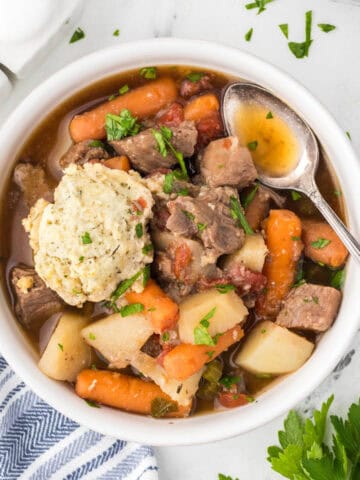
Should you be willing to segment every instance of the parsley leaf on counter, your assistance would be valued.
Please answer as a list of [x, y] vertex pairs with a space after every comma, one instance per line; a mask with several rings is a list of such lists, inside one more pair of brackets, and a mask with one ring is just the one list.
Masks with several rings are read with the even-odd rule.
[[273, 2], [275, 0], [255, 0], [254, 2], [246, 4], [245, 7], [247, 10], [258, 8], [258, 12], [257, 13], [258, 15], [267, 9], [264, 7], [269, 3]]
[[240, 480], [237, 478], [233, 478], [230, 476], [225, 475], [221, 473], [219, 473], [218, 476], [218, 480]]
[[253, 32], [253, 28], [249, 28], [251, 29], [246, 33], [244, 37], [247, 42], [249, 42], [251, 40]]
[[139, 132], [141, 125], [137, 122], [137, 118], [132, 116], [131, 112], [127, 109], [123, 109], [119, 115], [111, 114], [107, 114], [105, 120], [105, 127], [107, 135], [107, 140], [112, 141], [121, 139], [127, 136], [134, 136]]
[[336, 26], [329, 24], [325, 24], [321, 23], [317, 25], [323, 32], [327, 33], [336, 29]]
[[120, 35], [120, 31], [121, 30], [117, 29], [113, 32], [113, 36], [118, 37]]
[[85, 38], [85, 33], [79, 26], [74, 32], [69, 41], [70, 44], [74, 43], [84, 38]]
[[279, 27], [282, 32], [287, 39], [288, 39], [288, 24], [280, 24]]
[[310, 47], [312, 43], [311, 35], [312, 23], [312, 11], [308, 11], [305, 15], [305, 42], [289, 42], [288, 45], [290, 50], [296, 58], [303, 58], [308, 56]]

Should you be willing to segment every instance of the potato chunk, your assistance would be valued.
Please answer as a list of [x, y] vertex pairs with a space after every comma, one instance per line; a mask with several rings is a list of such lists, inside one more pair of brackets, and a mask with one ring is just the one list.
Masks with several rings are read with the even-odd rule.
[[139, 351], [146, 341], [153, 333], [153, 328], [150, 321], [145, 315], [137, 314], [124, 317], [117, 313], [97, 321], [84, 328], [81, 333], [85, 341], [94, 348], [98, 350], [109, 362], [112, 367], [120, 368], [124, 368], [128, 365], [135, 354]]
[[306, 339], [284, 328], [277, 325], [270, 321], [265, 321], [258, 324], [250, 333], [236, 358], [235, 363], [246, 370], [256, 374], [272, 374], [276, 375], [288, 373], [296, 370], [302, 366], [310, 356], [314, 348], [314, 344]]
[[222, 333], [234, 327], [235, 325], [243, 323], [248, 313], [248, 311], [240, 297], [233, 291], [222, 294], [215, 288], [203, 292], [197, 293], [186, 298], [179, 306], [180, 311], [179, 326], [179, 336], [182, 342], [187, 343], [194, 344], [194, 329], [199, 326], [200, 321], [208, 314], [215, 309], [213, 316], [209, 320], [208, 332], [212, 337], [219, 333]]
[[230, 255], [226, 256], [224, 260], [222, 265], [225, 269], [231, 267], [232, 264], [237, 263], [242, 263], [249, 269], [256, 272], [261, 272], [263, 268], [265, 260], [268, 250], [263, 237], [261, 234], [255, 234], [253, 235], [246, 235], [244, 244], [239, 250]]
[[75, 381], [78, 373], [82, 370], [90, 366], [92, 359], [92, 354], [91, 349], [82, 338], [81, 331], [89, 322], [89, 318], [78, 314], [70, 312], [66, 312], [61, 317], [38, 364], [41, 371], [51, 378], [58, 380], [65, 380], [71, 382]]

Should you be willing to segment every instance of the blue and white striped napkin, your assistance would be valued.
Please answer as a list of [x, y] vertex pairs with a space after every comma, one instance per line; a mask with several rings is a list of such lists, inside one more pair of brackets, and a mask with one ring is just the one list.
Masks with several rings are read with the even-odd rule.
[[59, 413], [34, 394], [29, 387], [24, 384], [9, 367], [4, 358], [0, 356], [0, 480], [20, 479], [25, 480], [152, 480], [158, 479], [156, 459], [151, 448], [134, 443], [129, 443], [99, 434], [83, 427]]

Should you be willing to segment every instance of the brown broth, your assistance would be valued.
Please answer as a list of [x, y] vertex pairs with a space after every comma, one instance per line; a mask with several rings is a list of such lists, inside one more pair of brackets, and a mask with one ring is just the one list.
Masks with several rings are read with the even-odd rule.
[[[52, 110], [42, 122], [36, 126], [25, 141], [17, 161], [29, 160], [33, 163], [42, 165], [46, 171], [48, 181], [55, 186], [61, 177], [57, 164], [59, 157], [67, 150], [71, 143], [68, 127], [70, 121], [73, 116], [90, 108], [104, 101], [111, 95], [117, 92], [121, 86], [128, 84], [131, 89], [148, 82], [139, 75], [138, 70], [133, 70], [123, 73], [114, 75], [100, 80], [77, 92]], [[1, 254], [3, 262], [3, 272], [10, 301], [13, 304], [13, 297], [9, 283], [9, 272], [13, 266], [22, 263], [29, 265], [33, 265], [32, 254], [27, 237], [20, 221], [27, 215], [28, 211], [15, 184], [10, 180], [2, 202], [2, 217], [3, 221]], [[344, 208], [341, 197], [335, 194], [340, 190], [338, 183], [322, 154], [316, 178], [321, 192], [340, 217], [344, 218]], [[295, 202], [290, 194], [282, 191], [281, 195], [286, 195], [286, 203], [285, 208], [291, 209], [301, 217], [322, 218], [309, 199], [303, 197]], [[188, 66], [163, 66], [158, 68], [158, 76], [172, 76], [178, 84], [189, 73], [200, 69]], [[268, 387], [274, 380], [270, 378], [261, 378], [248, 374], [244, 374], [248, 392], [254, 394]], [[325, 272], [323, 267], [317, 266], [316, 272], [311, 261], [306, 261], [305, 269], [313, 268], [312, 281], [325, 284], [330, 282], [329, 272]], [[234, 79], [217, 72], [209, 72], [213, 77], [213, 84], [216, 90], [220, 91], [227, 83]], [[224, 374], [231, 371], [235, 368], [231, 360], [234, 351], [221, 355], [224, 363]], [[40, 330], [25, 333], [38, 352]], [[213, 403], [198, 400], [197, 407], [197, 412], [207, 411], [213, 407]], [[103, 313], [101, 307], [95, 306], [94, 319]], [[247, 325], [251, 329], [256, 322], [252, 315]], [[103, 361], [99, 358], [96, 362], [99, 367], [104, 366]], [[251, 132], [246, 138], [250, 141]]]

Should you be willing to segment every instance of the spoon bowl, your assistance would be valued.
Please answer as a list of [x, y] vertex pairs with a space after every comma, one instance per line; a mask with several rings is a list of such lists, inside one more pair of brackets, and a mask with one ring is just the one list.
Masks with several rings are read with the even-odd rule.
[[296, 112], [280, 99], [264, 88], [253, 83], [239, 81], [231, 84], [223, 91], [221, 112], [224, 125], [228, 135], [238, 136], [237, 119], [237, 113], [243, 105], [258, 106], [271, 113], [271, 118], [275, 115], [283, 120], [290, 129], [298, 144], [297, 154], [291, 169], [281, 176], [263, 169], [254, 162], [258, 172], [260, 182], [268, 187], [276, 189], [291, 189], [302, 193], [309, 197], [327, 221], [331, 225], [351, 254], [360, 262], [360, 245], [340, 219], [321, 195], [315, 182], [315, 175], [319, 161], [319, 150], [316, 138], [309, 126], [304, 122]]

